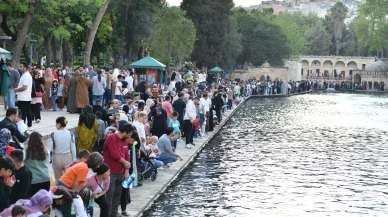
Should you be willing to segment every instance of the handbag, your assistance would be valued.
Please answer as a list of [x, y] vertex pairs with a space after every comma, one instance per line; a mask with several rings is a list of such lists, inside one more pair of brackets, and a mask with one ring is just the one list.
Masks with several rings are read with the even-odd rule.
[[43, 92], [35, 92], [36, 97], [43, 97]]

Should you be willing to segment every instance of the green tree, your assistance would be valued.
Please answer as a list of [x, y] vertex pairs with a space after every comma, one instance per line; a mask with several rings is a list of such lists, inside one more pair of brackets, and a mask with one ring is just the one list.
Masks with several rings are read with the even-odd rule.
[[217, 65], [223, 65], [224, 57], [223, 53], [229, 24], [229, 18], [231, 14], [231, 9], [234, 7], [233, 0], [183, 0], [181, 7], [187, 12], [187, 16], [191, 18], [197, 30], [197, 39], [195, 43], [192, 59], [200, 66], [206, 66], [211, 67]]
[[342, 42], [343, 44], [343, 36], [346, 28], [345, 21], [348, 11], [347, 7], [340, 1], [337, 1], [337, 2], [329, 11], [325, 18], [326, 22], [326, 26], [327, 30], [331, 33], [332, 37], [332, 42], [333, 50], [335, 55], [340, 55], [340, 52], [343, 47]]
[[306, 50], [305, 54], [314, 55], [330, 55], [331, 38], [330, 34], [327, 31], [322, 23], [320, 23], [322, 22], [318, 23], [312, 28], [307, 31], [306, 31], [305, 35], [307, 43], [306, 44], [307, 49]]
[[283, 65], [283, 59], [288, 58], [290, 51], [288, 44], [287, 37], [283, 33], [279, 26], [275, 25], [269, 21], [267, 15], [261, 13], [256, 11], [252, 11], [248, 12], [243, 9], [235, 10], [235, 15], [238, 23], [239, 31], [242, 37], [242, 43], [243, 49], [241, 54], [238, 59], [238, 64], [244, 64], [249, 63], [258, 66], [262, 65], [264, 62], [268, 61], [272, 65], [277, 65], [275, 66]]
[[191, 55], [196, 37], [196, 31], [194, 25], [191, 20], [187, 19], [184, 13], [180, 8], [176, 7], [164, 7], [159, 18], [152, 35], [149, 40], [150, 52], [155, 56], [159, 58], [164, 62], [170, 64], [170, 63], [175, 64], [179, 63], [184, 60], [187, 60]]
[[306, 39], [304, 36], [306, 29], [303, 28], [306, 26], [298, 25], [298, 24], [294, 19], [292, 14], [284, 13], [273, 17], [273, 23], [279, 26], [284, 34], [286, 35], [288, 43], [290, 47], [291, 56], [292, 55], [297, 55], [304, 54], [306, 51]]

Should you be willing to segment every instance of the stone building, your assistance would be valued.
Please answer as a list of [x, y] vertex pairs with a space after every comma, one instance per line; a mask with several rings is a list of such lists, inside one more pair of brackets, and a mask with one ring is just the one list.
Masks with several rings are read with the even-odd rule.
[[378, 59], [380, 60], [378, 60], [372, 64], [368, 65], [364, 70], [355, 70], [353, 74], [353, 77], [354, 87], [356, 90], [377, 91], [383, 91], [388, 90], [388, 63], [385, 61]]

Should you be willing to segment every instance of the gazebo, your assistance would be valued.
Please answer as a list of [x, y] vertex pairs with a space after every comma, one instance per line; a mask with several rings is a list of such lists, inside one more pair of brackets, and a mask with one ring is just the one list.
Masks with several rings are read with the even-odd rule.
[[11, 52], [8, 51], [0, 47], [0, 60], [11, 60], [12, 56]]
[[140, 83], [141, 81], [145, 81], [150, 85], [157, 83], [166, 83], [166, 75], [165, 68], [166, 70], [166, 65], [153, 58], [149, 56], [148, 56], [141, 59], [130, 64], [129, 67], [135, 69], [135, 72], [138, 77], [137, 82]]
[[218, 82], [221, 78], [221, 76], [224, 72], [224, 71], [221, 67], [217, 66], [213, 68], [212, 68], [208, 71], [207, 82], [210, 83]]

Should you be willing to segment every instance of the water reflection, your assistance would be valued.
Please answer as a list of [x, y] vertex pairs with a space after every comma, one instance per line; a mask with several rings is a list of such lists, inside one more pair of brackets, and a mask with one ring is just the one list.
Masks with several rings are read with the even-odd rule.
[[167, 191], [144, 216], [388, 216], [388, 191], [386, 187], [388, 183], [387, 169], [388, 155], [387, 135], [388, 125], [388, 97], [344, 94], [316, 94], [280, 99], [257, 99], [248, 101], [244, 107], [239, 110], [218, 135], [204, 150], [196, 161], [182, 176], [178, 182]]

